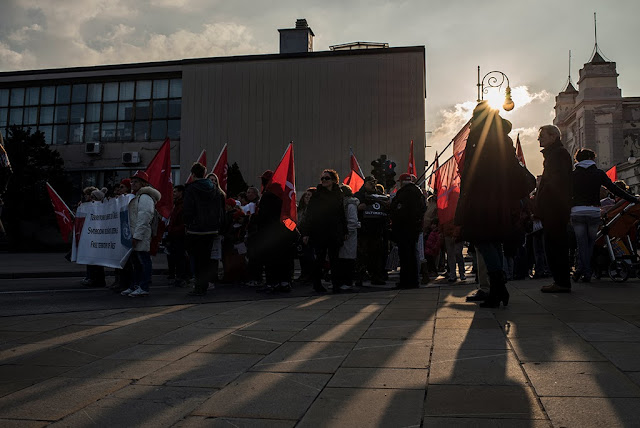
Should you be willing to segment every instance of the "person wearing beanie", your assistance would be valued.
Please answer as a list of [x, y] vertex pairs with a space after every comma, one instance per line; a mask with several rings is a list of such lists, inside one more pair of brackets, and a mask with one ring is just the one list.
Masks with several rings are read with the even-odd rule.
[[131, 180], [127, 178], [122, 180], [119, 184], [114, 190], [114, 195], [118, 196], [126, 194], [131, 193]]
[[[106, 287], [104, 266], [94, 265], [87, 265], [86, 270], [86, 277], [82, 280], [81, 285], [88, 287]], [[83, 189], [83, 198], [79, 205], [83, 203], [91, 203], [95, 201], [102, 201], [106, 192], [106, 188], [104, 193], [93, 186], [90, 186]]]
[[108, 188], [104, 187], [99, 190], [97, 189], [92, 191], [91, 194], [91, 200], [93, 201], [102, 202], [108, 192]]

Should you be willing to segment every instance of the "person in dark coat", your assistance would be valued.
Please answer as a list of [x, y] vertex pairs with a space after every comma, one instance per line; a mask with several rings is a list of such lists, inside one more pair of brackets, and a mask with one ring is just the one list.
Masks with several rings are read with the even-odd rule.
[[343, 195], [339, 187], [339, 176], [335, 170], [325, 169], [321, 176], [321, 181], [309, 202], [301, 232], [303, 237], [303, 244], [311, 245], [314, 250], [315, 258], [313, 273], [313, 289], [320, 292], [327, 292], [326, 288], [322, 284], [322, 277], [323, 265], [328, 255], [332, 272], [332, 287], [334, 294], [340, 291], [338, 278], [334, 278], [333, 271], [338, 262], [338, 252], [348, 233], [343, 203]]
[[598, 227], [601, 223], [600, 196], [600, 190], [602, 186], [606, 187], [611, 193], [632, 203], [638, 203], [638, 199], [613, 183], [603, 170], [597, 168], [595, 161], [596, 156], [595, 152], [589, 149], [579, 149], [575, 154], [576, 167], [572, 174], [573, 193], [570, 220], [575, 232], [578, 252], [578, 266], [573, 275], [574, 281], [590, 282], [592, 273], [591, 260], [593, 254]]
[[571, 292], [570, 274], [569, 245], [567, 230], [570, 215], [572, 192], [572, 171], [573, 167], [571, 157], [561, 142], [561, 134], [559, 128], [553, 125], [544, 125], [539, 130], [538, 139], [544, 159], [543, 170], [535, 200], [535, 216], [541, 220], [543, 227], [546, 257], [554, 282], [541, 288], [542, 292], [548, 293]]
[[169, 223], [167, 229], [168, 258], [169, 266], [173, 267], [175, 276], [174, 285], [178, 287], [185, 287], [189, 277], [188, 272], [188, 265], [185, 247], [185, 227], [183, 213], [183, 200], [185, 185], [175, 185], [173, 191], [173, 199], [174, 205], [170, 215]]
[[186, 244], [189, 255], [193, 260], [194, 273], [196, 278], [195, 289], [188, 294], [196, 296], [202, 296], [206, 294], [211, 273], [210, 257], [214, 238], [223, 230], [225, 215], [224, 208], [225, 198], [212, 181], [204, 177], [206, 169], [202, 164], [195, 162], [190, 170], [195, 180], [186, 186], [184, 196], [183, 216], [186, 229]]
[[405, 173], [399, 176], [400, 188], [391, 202], [390, 211], [392, 234], [392, 239], [397, 243], [400, 262], [400, 280], [398, 288], [406, 289], [419, 287], [418, 270], [417, 244], [419, 235], [422, 231], [422, 223], [426, 207], [425, 197], [419, 187], [414, 184], [415, 176]]
[[[506, 307], [509, 299], [503, 267], [503, 254], [502, 243], [512, 237], [519, 215], [519, 200], [533, 190], [535, 178], [518, 163], [512, 141], [508, 135], [512, 128], [511, 123], [500, 117], [498, 111], [490, 108], [486, 101], [481, 101], [474, 109], [470, 132], [466, 147], [463, 167], [461, 173], [461, 190], [456, 212], [455, 223], [461, 226], [461, 235], [464, 240], [474, 242], [486, 265], [490, 286], [489, 294], [481, 290], [468, 297], [467, 301], [483, 301], [480, 307], [498, 307], [501, 301]], [[528, 174], [533, 181], [528, 186], [523, 186], [522, 173]]]

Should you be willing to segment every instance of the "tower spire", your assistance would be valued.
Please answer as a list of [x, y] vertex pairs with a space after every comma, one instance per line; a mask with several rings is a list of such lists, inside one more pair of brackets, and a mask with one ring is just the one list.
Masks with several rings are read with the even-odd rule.
[[568, 92], [566, 93], [573, 92], [577, 92], [572, 82], [571, 75], [571, 50], [569, 50], [569, 59], [568, 64], [569, 68], [568, 69], [568, 77], [566, 85], [565, 83], [565, 88], [563, 92]]
[[604, 55], [599, 48], [597, 38], [597, 16], [595, 11], [594, 14], [594, 48], [591, 56], [590, 63], [603, 63], [610, 62]]

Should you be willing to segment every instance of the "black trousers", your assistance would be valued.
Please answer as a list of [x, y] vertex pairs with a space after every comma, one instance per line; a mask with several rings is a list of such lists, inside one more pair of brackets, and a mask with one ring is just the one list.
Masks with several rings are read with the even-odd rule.
[[323, 269], [324, 263], [328, 254], [331, 271], [331, 280], [333, 287], [339, 287], [340, 285], [338, 280], [339, 276], [335, 274], [336, 270], [338, 267], [338, 256], [339, 248], [335, 245], [331, 245], [324, 243], [313, 243], [314, 253], [314, 259], [313, 280], [314, 286], [321, 285], [321, 281], [323, 276]]
[[417, 234], [413, 235], [403, 235], [396, 238], [396, 242], [398, 247], [398, 252], [400, 264], [400, 288], [416, 288], [419, 286], [418, 273], [418, 261], [416, 249], [418, 238]]
[[211, 252], [214, 238], [214, 234], [206, 235], [201, 235], [187, 234], [185, 242], [189, 255], [193, 262], [194, 273], [196, 280], [195, 291], [200, 292], [206, 292], [211, 274]]
[[365, 270], [368, 271], [372, 280], [384, 280], [384, 263], [386, 259], [384, 255], [382, 231], [378, 234], [368, 233], [358, 233], [357, 262], [358, 280], [361, 281], [364, 279]]
[[567, 231], [568, 223], [556, 222], [543, 222], [544, 242], [545, 251], [548, 265], [556, 285], [571, 288], [570, 275], [569, 248], [569, 241]]

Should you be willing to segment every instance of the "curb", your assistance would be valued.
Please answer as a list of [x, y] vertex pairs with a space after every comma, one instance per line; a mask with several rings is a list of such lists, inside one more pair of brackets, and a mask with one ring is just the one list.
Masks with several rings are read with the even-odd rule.
[[[8, 273], [0, 273], [0, 280], [5, 279], [39, 279], [54, 278], [77, 277], [85, 277], [87, 272], [79, 271], [72, 271], [70, 272], [60, 271], [54, 272], [30, 272]], [[152, 275], [161, 275], [165, 273], [167, 269], [152, 269]], [[105, 271], [105, 277], [110, 277], [114, 276], [114, 271]], [[113, 268], [105, 268], [109, 270]]]

